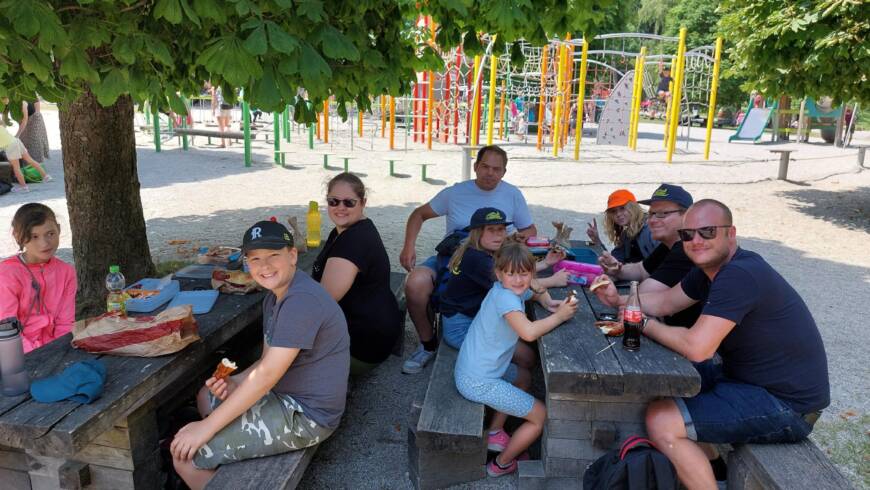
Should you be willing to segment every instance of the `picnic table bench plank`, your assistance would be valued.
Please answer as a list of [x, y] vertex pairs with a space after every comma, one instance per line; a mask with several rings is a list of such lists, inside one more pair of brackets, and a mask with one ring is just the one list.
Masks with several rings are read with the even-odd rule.
[[[574, 317], [542, 337], [538, 341], [543, 371], [548, 392], [557, 393], [587, 393], [617, 395], [623, 393], [622, 371], [617, 361], [612, 354], [600, 351], [609, 345], [605, 336], [591, 332], [584, 332], [585, 328], [591, 330], [595, 319], [593, 313], [580, 297], [581, 305]], [[534, 306], [535, 319], [543, 318], [552, 314], [537, 303]], [[567, 296], [567, 288], [554, 288], [549, 291], [554, 299], [562, 299]]]
[[220, 466], [215, 475], [206, 486], [206, 490], [231, 490], [255, 488], [266, 486], [271, 489], [292, 489], [296, 488], [319, 445], [315, 445], [304, 449], [277, 455], [246, 460]]
[[758, 488], [782, 490], [844, 490], [855, 488], [812, 441], [807, 439], [800, 442], [788, 444], [751, 444], [735, 445], [734, 451], [728, 455], [728, 473], [727, 488], [735, 490], [750, 490]]

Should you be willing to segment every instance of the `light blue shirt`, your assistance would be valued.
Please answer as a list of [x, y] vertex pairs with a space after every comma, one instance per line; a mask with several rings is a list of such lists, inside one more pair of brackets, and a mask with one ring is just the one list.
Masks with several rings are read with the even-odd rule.
[[460, 230], [468, 226], [472, 215], [477, 209], [485, 207], [494, 207], [504, 212], [508, 221], [512, 221], [514, 225], [508, 228], [508, 233], [527, 228], [533, 224], [532, 218], [526, 202], [520, 190], [516, 187], [502, 180], [494, 190], [486, 191], [479, 188], [474, 180], [467, 180], [453, 185], [442, 190], [430, 200], [429, 205], [438, 216], [446, 216], [446, 236], [456, 230]]
[[495, 282], [482, 303], [480, 310], [471, 323], [466, 337], [461, 347], [455, 367], [456, 373], [475, 378], [498, 379], [502, 377], [509, 366], [519, 337], [506, 321], [505, 315], [514, 311], [525, 312], [524, 301], [532, 297], [531, 291], [527, 290], [522, 297], [503, 287], [500, 282]]

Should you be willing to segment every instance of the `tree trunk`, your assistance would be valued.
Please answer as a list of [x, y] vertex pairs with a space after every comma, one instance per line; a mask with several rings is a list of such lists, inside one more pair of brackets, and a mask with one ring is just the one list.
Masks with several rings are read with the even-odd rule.
[[118, 264], [129, 283], [154, 274], [155, 270], [148, 245], [137, 170], [133, 104], [130, 96], [122, 96], [110, 107], [102, 107], [89, 90], [72, 104], [60, 109], [60, 129], [67, 201], [72, 237], [73, 254], [78, 281], [77, 317], [105, 311], [105, 277], [111, 264]]

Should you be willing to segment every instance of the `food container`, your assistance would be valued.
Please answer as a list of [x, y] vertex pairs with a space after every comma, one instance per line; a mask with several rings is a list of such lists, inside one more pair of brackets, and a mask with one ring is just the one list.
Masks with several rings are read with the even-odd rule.
[[589, 285], [596, 276], [603, 274], [603, 270], [600, 266], [586, 263], [567, 260], [563, 260], [556, 263], [553, 267], [553, 272], [558, 272], [563, 269], [567, 269], [569, 273], [568, 280], [569, 284], [585, 286]]
[[131, 298], [125, 301], [127, 312], [150, 312], [169, 302], [180, 290], [180, 284], [177, 280], [165, 281], [160, 279], [150, 278], [145, 278], [137, 282], [125, 289], [125, 292], [133, 289], [137, 289], [153, 291], [159, 291], [158, 293], [147, 297]]
[[187, 304], [191, 305], [194, 314], [204, 314], [209, 312], [215, 303], [219, 295], [218, 290], [203, 290], [199, 291], [182, 291], [175, 295], [168, 307], [169, 308], [180, 305]]
[[572, 248], [567, 251], [566, 257], [567, 259], [588, 264], [597, 264], [598, 256], [595, 251], [587, 248]]
[[531, 248], [534, 247], [548, 247], [551, 241], [546, 237], [531, 236], [533, 237], [528, 237], [526, 241], [526, 245]]

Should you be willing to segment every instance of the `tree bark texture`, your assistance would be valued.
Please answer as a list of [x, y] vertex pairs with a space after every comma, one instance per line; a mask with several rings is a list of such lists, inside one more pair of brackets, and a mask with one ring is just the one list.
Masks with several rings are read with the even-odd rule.
[[110, 107], [101, 106], [92, 92], [88, 91], [70, 105], [60, 109], [60, 129], [67, 201], [72, 237], [73, 253], [78, 280], [77, 317], [105, 311], [105, 277], [111, 264], [119, 265], [129, 284], [136, 280], [153, 275], [155, 271], [147, 239], [138, 178], [134, 125], [134, 107], [130, 96], [122, 96]]

